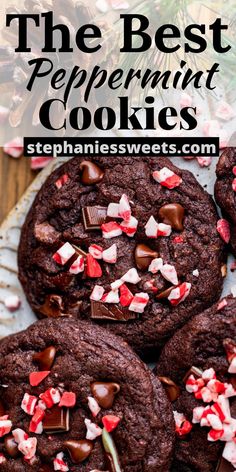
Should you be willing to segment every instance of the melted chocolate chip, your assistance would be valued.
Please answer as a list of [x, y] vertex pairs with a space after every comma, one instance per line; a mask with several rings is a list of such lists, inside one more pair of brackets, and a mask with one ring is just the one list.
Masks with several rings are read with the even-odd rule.
[[50, 318], [56, 318], [60, 316], [63, 316], [63, 313], [64, 307], [62, 299], [59, 295], [53, 294], [46, 296], [44, 304], [40, 307], [40, 312], [46, 316]]
[[182, 231], [183, 229], [183, 220], [185, 211], [181, 204], [175, 203], [170, 203], [172, 204], [167, 204], [160, 208], [159, 213], [159, 217], [162, 221], [163, 223], [171, 225], [172, 228], [178, 231]]
[[88, 185], [92, 185], [96, 183], [98, 183], [103, 179], [104, 175], [104, 173], [102, 169], [97, 166], [98, 165], [90, 161], [82, 161], [80, 165], [80, 169], [82, 170], [81, 181], [83, 184]]
[[138, 244], [135, 249], [135, 260], [137, 268], [141, 270], [147, 270], [149, 266], [154, 258], [158, 257], [158, 253], [147, 246], [148, 245], [142, 244]]
[[67, 449], [70, 455], [72, 462], [76, 464], [80, 463], [87, 459], [87, 458], [91, 453], [93, 448], [93, 444], [92, 441], [86, 440], [77, 440], [79, 441], [73, 440], [69, 440], [64, 442], [64, 445]]
[[106, 219], [107, 211], [107, 207], [95, 206], [91, 207], [86, 207], [82, 209], [83, 223], [84, 223], [85, 231], [101, 230], [100, 229], [102, 224], [105, 223]]
[[125, 322], [126, 322], [130, 320], [138, 318], [137, 317], [137, 315], [126, 308], [119, 305], [113, 304], [109, 306], [104, 304], [101, 302], [91, 301], [91, 319], [116, 321]]
[[7, 453], [10, 457], [14, 458], [18, 457], [20, 453], [19, 452], [17, 443], [15, 441], [13, 436], [11, 434], [10, 436], [6, 436], [4, 439], [4, 446]]
[[119, 384], [111, 382], [95, 382], [91, 384], [91, 390], [93, 395], [101, 407], [107, 409], [111, 408], [113, 405], [115, 396], [119, 393], [120, 389], [120, 388]]
[[53, 364], [55, 357], [56, 353], [56, 349], [54, 346], [50, 346], [42, 351], [34, 354], [33, 359], [38, 365], [40, 369], [40, 370], [45, 371], [50, 370]]
[[194, 366], [192, 366], [187, 372], [183, 379], [184, 382], [186, 382], [190, 375], [194, 375], [195, 378], [201, 378], [202, 376], [203, 371], [200, 369]]
[[218, 463], [216, 468], [216, 472], [234, 472], [234, 468], [230, 462], [226, 461], [222, 456]]
[[177, 400], [177, 399], [180, 395], [180, 389], [170, 378], [166, 377], [159, 377], [159, 379], [161, 382], [165, 390], [170, 401], [173, 402]]
[[49, 410], [46, 410], [46, 412], [45, 416], [43, 420], [43, 428], [46, 433], [49, 434], [63, 433], [64, 432], [69, 431], [69, 409], [61, 408], [57, 406], [56, 406]]

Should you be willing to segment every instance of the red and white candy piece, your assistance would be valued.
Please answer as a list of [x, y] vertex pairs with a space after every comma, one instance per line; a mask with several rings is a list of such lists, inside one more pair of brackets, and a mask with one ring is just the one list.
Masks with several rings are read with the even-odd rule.
[[183, 282], [185, 283], [183, 283], [171, 291], [170, 296], [169, 294], [168, 299], [173, 306], [175, 306], [182, 302], [186, 299], [190, 292], [191, 288], [191, 283]]
[[235, 469], [236, 467], [236, 445], [235, 441], [231, 441], [227, 442], [224, 448], [223, 455], [222, 453], [223, 458], [230, 462], [233, 466]]
[[79, 255], [75, 261], [74, 261], [70, 267], [69, 272], [72, 274], [76, 275], [84, 271], [85, 266], [84, 261], [84, 257], [80, 255]]
[[69, 180], [69, 178], [68, 174], [63, 174], [55, 183], [55, 187], [56, 185], [57, 189], [61, 189]]
[[199, 387], [194, 376], [195, 375], [190, 375], [187, 380], [185, 386], [187, 392], [190, 393], [194, 393], [198, 391], [199, 389]]
[[101, 246], [94, 244], [93, 244], [89, 246], [89, 254], [90, 254], [96, 259], [102, 259], [103, 252], [103, 248]]
[[5, 456], [1, 453], [0, 454], [0, 464], [2, 464], [6, 462], [7, 462], [7, 460]]
[[10, 417], [7, 415], [3, 415], [5, 416], [0, 417], [0, 437], [2, 437], [10, 432], [12, 428], [12, 423], [8, 418]]
[[41, 371], [39, 372], [34, 372], [30, 373], [29, 377], [29, 381], [31, 386], [38, 386], [50, 373], [50, 371]]
[[87, 430], [86, 437], [86, 439], [91, 440], [93, 440], [102, 435], [102, 430], [99, 426], [94, 423], [90, 422], [92, 421], [88, 419], [85, 419], [84, 422], [86, 426]]
[[193, 414], [192, 423], [196, 424], [201, 422], [202, 416], [204, 412], [205, 408], [200, 406], [201, 407], [195, 407], [193, 410]]
[[124, 283], [123, 280], [119, 279], [116, 280], [110, 284], [112, 290], [115, 291], [119, 289]]
[[172, 230], [172, 227], [169, 225], [163, 223], [159, 223], [158, 226], [157, 238], [158, 237], [160, 236], [167, 237], [171, 234]]
[[122, 231], [119, 224], [113, 221], [110, 222], [106, 223], [105, 223], [101, 225], [102, 234], [105, 239], [109, 239], [120, 236], [122, 233]]
[[159, 225], [153, 216], [151, 216], [145, 226], [145, 233], [148, 238], [157, 238], [158, 230]]
[[218, 311], [222, 310], [226, 305], [227, 307], [228, 302], [227, 304], [227, 301], [224, 299], [220, 301], [217, 307], [217, 311]]
[[98, 403], [94, 397], [89, 396], [88, 399], [88, 406], [94, 418], [95, 417], [96, 417], [101, 410], [101, 409]]
[[73, 408], [75, 406], [76, 402], [76, 396], [74, 392], [64, 392], [62, 395], [59, 405], [61, 407]]
[[132, 293], [124, 283], [120, 288], [120, 304], [124, 307], [126, 307], [130, 305], [134, 297], [134, 296]]
[[107, 216], [113, 218], [120, 218], [119, 211], [119, 204], [117, 203], [111, 203], [108, 205], [107, 212]]
[[37, 402], [38, 401], [37, 397], [30, 395], [27, 393], [25, 393], [21, 404], [21, 408], [28, 414], [32, 416], [33, 416]]
[[53, 461], [54, 470], [57, 471], [65, 472], [69, 471], [69, 467], [67, 465], [64, 461], [64, 456], [63, 452], [57, 454], [55, 459]]
[[163, 186], [169, 188], [167, 189], [172, 189], [178, 186], [182, 183], [182, 178], [176, 174], [166, 167], [164, 167], [159, 171], [155, 171], [153, 172], [153, 176], [154, 180], [155, 180]]
[[12, 431], [12, 434], [16, 443], [19, 444], [24, 441], [28, 439], [29, 436], [28, 435], [25, 431], [19, 428], [17, 428]]
[[34, 416], [33, 416], [31, 421], [30, 424], [29, 431], [36, 434], [42, 434], [43, 430], [43, 425], [42, 421], [45, 415], [45, 411], [39, 407], [36, 407]]
[[109, 292], [104, 294], [102, 297], [101, 301], [105, 303], [108, 303], [115, 304], [119, 303], [119, 294], [118, 290], [112, 290]]
[[120, 418], [114, 415], [107, 415], [102, 418], [102, 422], [105, 428], [108, 433], [112, 432], [118, 425], [120, 421]]
[[211, 428], [217, 431], [222, 431], [223, 427], [222, 423], [220, 419], [217, 415], [213, 414], [209, 414], [208, 413], [207, 418], [210, 424]]
[[180, 413], [176, 411], [173, 411], [175, 423], [175, 430], [178, 436], [183, 436], [187, 434], [191, 431], [192, 427], [191, 423], [187, 420], [183, 413]]
[[131, 209], [127, 195], [123, 194], [119, 202], [119, 209], [118, 211], [121, 218], [126, 222], [130, 220], [131, 216]]
[[18, 446], [19, 451], [24, 455], [25, 460], [30, 460], [35, 456], [37, 444], [37, 439], [33, 437], [29, 438], [20, 442]]
[[102, 257], [105, 262], [114, 264], [115, 263], [117, 262], [117, 248], [116, 244], [114, 244], [102, 252]]
[[122, 281], [125, 282], [133, 284], [137, 284], [142, 279], [139, 276], [137, 271], [136, 268], [132, 268], [128, 270], [121, 278]]
[[174, 285], [178, 285], [178, 278], [176, 270], [174, 266], [169, 264], [164, 264], [160, 269], [160, 271], [163, 277], [172, 284]]
[[223, 241], [228, 244], [230, 240], [230, 226], [228, 221], [224, 219], [219, 219], [217, 223], [217, 230]]
[[146, 293], [142, 292], [140, 293], [136, 293], [133, 298], [129, 307], [129, 310], [138, 313], [143, 313], [147, 304], [148, 304], [149, 299], [149, 295]]
[[223, 430], [217, 430], [211, 429], [209, 432], [207, 437], [208, 441], [214, 442], [220, 440], [224, 432]]
[[7, 296], [4, 301], [4, 304], [7, 309], [11, 312], [18, 310], [21, 305], [21, 301], [18, 295], [12, 295], [14, 294]]
[[101, 300], [103, 295], [105, 291], [105, 290], [102, 286], [96, 285], [95, 285], [92, 292], [90, 296], [90, 299], [94, 301], [99, 301]]
[[128, 221], [125, 221], [125, 220], [120, 223], [120, 227], [123, 233], [124, 232], [129, 237], [133, 237], [137, 230], [138, 224], [138, 220], [134, 217], [132, 215]]
[[88, 254], [86, 260], [87, 261], [86, 272], [87, 276], [93, 278], [98, 278], [102, 276], [102, 270], [100, 265], [96, 259], [90, 254]]
[[159, 271], [160, 271], [163, 266], [163, 262], [162, 258], [155, 258], [155, 260], [154, 258], [148, 268], [148, 271], [154, 274], [155, 274]]
[[65, 265], [69, 260], [75, 253], [75, 250], [72, 245], [68, 242], [67, 242], [60, 248], [59, 248], [53, 256], [54, 261], [61, 265]]
[[48, 409], [54, 407], [52, 406], [60, 402], [61, 396], [59, 390], [55, 388], [51, 388], [39, 395], [40, 399], [44, 402]]
[[23, 145], [23, 140], [21, 137], [17, 137], [13, 139], [12, 140], [12, 141], [5, 143], [3, 147], [4, 152], [10, 156], [14, 158], [19, 158], [23, 153], [24, 148]]
[[213, 379], [216, 379], [216, 374], [214, 369], [213, 368], [209, 368], [209, 369], [204, 370], [202, 374], [202, 379], [205, 381], [209, 381]]

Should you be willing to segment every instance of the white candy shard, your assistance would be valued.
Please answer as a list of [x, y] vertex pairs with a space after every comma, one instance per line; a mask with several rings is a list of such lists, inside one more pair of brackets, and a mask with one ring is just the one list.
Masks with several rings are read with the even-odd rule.
[[116, 263], [117, 261], [117, 248], [116, 244], [114, 244], [107, 249], [102, 252], [102, 257], [105, 262], [110, 263]]
[[88, 398], [88, 406], [93, 416], [96, 417], [101, 410], [101, 409], [98, 403], [95, 398], [94, 398], [90, 396]]
[[128, 272], [121, 277], [121, 279], [124, 283], [125, 282], [133, 284], [137, 284], [142, 279], [139, 276], [137, 271], [136, 268], [131, 268]]
[[119, 214], [124, 221], [126, 222], [130, 220], [131, 216], [131, 209], [127, 195], [123, 194], [119, 202]]
[[114, 218], [120, 218], [119, 211], [119, 204], [117, 203], [111, 203], [108, 205], [107, 212], [107, 216]]
[[119, 294], [118, 290], [114, 291], [112, 290], [109, 292], [104, 294], [102, 298], [102, 301], [105, 303], [110, 303], [115, 304], [119, 303]]
[[161, 269], [163, 265], [163, 261], [162, 258], [155, 258], [155, 260], [154, 258], [148, 268], [148, 272], [149, 271], [154, 274], [156, 274]]
[[145, 232], [147, 237], [152, 238], [157, 238], [158, 230], [158, 224], [154, 217], [152, 216], [151, 216], [145, 226]]
[[86, 439], [91, 440], [93, 440], [97, 438], [97, 437], [102, 435], [102, 430], [99, 426], [94, 423], [91, 422], [91, 420], [87, 419], [84, 420], [87, 429], [86, 438]]
[[160, 271], [163, 277], [172, 284], [174, 285], [178, 285], [178, 278], [176, 270], [174, 266], [169, 264], [164, 264], [163, 267], [161, 267]]
[[84, 262], [84, 257], [80, 255], [78, 257], [73, 263], [70, 267], [69, 272], [72, 274], [77, 275], [79, 273], [83, 272], [85, 267]]
[[129, 306], [129, 310], [138, 313], [143, 313], [147, 304], [149, 300], [149, 295], [146, 293], [142, 293], [142, 292], [140, 293], [136, 293]]
[[90, 299], [94, 301], [100, 301], [105, 291], [105, 289], [101, 286], [95, 285], [92, 292], [90, 296]]

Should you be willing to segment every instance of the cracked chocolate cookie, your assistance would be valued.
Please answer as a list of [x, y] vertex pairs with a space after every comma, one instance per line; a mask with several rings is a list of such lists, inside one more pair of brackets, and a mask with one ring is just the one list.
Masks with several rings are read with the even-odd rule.
[[165, 387], [173, 406], [176, 425], [176, 434], [177, 440], [174, 461], [171, 472], [234, 472], [236, 465], [236, 445], [235, 441], [236, 429], [236, 298], [227, 297], [204, 312], [196, 316], [174, 335], [164, 348], [155, 371]]
[[98, 158], [88, 162], [78, 158], [70, 160], [51, 174], [38, 194], [26, 219], [22, 232], [19, 250], [19, 277], [29, 302], [35, 312], [41, 317], [73, 316], [101, 324], [126, 340], [141, 354], [157, 351], [171, 335], [191, 317], [213, 303], [220, 296], [224, 271], [224, 244], [217, 231], [217, 213], [212, 199], [202, 188], [190, 172], [178, 169], [166, 158]]
[[116, 472], [161, 472], [168, 471], [173, 450], [174, 434], [174, 423], [170, 404], [161, 384], [124, 341], [101, 328], [82, 321], [66, 319], [42, 319], [23, 332], [5, 338], [0, 344], [0, 462], [2, 471], [21, 472], [31, 471], [36, 472], [64, 471], [79, 472], [105, 471]]
[[222, 211], [223, 216], [227, 219], [222, 219], [219, 229], [225, 242], [230, 243], [232, 248], [233, 253], [236, 257], [236, 147], [228, 147], [222, 154], [218, 162], [216, 170], [217, 178], [215, 185], [215, 198]]

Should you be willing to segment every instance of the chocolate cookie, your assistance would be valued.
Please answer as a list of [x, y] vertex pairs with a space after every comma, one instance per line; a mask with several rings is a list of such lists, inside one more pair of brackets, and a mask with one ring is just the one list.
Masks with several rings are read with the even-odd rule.
[[87, 162], [78, 157], [71, 160], [51, 174], [37, 196], [23, 227], [19, 251], [19, 276], [30, 304], [39, 316], [53, 317], [71, 315], [101, 324], [125, 339], [141, 354], [159, 348], [170, 336], [192, 316], [211, 304], [220, 296], [222, 285], [224, 244], [217, 232], [217, 213], [212, 199], [201, 187], [190, 172], [178, 169], [166, 158], [100, 158]]
[[234, 255], [236, 256], [236, 147], [228, 147], [222, 154], [218, 162], [216, 170], [217, 178], [215, 185], [215, 196], [216, 200], [222, 211], [223, 216], [228, 220], [223, 222], [223, 234], [225, 237], [226, 242], [230, 242], [232, 249]]
[[173, 450], [174, 432], [174, 423], [170, 404], [161, 384], [126, 344], [119, 338], [97, 326], [69, 319], [40, 320], [25, 331], [4, 339], [0, 344], [0, 407], [1, 411], [0, 424], [0, 462], [2, 471], [16, 471], [49, 472], [55, 470], [77, 472], [105, 471], [118, 472], [145, 472], [168, 471]]
[[173, 402], [173, 409], [175, 413], [177, 442], [172, 472], [234, 472], [236, 465], [236, 445], [234, 441], [236, 429], [236, 299], [228, 297], [201, 314], [196, 316], [174, 335], [164, 348], [160, 357], [156, 372], [166, 388], [170, 398]]

